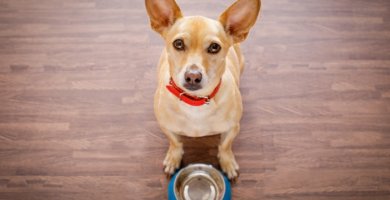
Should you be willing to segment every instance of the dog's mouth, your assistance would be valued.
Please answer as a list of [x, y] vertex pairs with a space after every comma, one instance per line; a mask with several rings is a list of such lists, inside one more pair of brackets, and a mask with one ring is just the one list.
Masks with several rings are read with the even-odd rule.
[[182, 86], [185, 86], [183, 87], [191, 91], [195, 91], [200, 89], [203, 87], [199, 84], [190, 84], [186, 83]]

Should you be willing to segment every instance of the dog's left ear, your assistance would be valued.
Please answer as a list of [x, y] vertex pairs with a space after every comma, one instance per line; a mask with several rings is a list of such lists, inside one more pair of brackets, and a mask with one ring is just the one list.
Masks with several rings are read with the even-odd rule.
[[258, 16], [260, 10], [261, 4], [260, 0], [237, 0], [234, 4], [229, 7], [219, 18], [219, 20], [223, 25], [226, 32], [233, 37], [234, 44], [235, 43], [241, 42], [246, 39], [250, 29], [255, 23]]
[[154, 30], [164, 36], [164, 32], [171, 26], [172, 26], [177, 19], [182, 17], [182, 14], [180, 9], [176, 3], [175, 0], [145, 0], [145, 4], [150, 20], [151, 26]]

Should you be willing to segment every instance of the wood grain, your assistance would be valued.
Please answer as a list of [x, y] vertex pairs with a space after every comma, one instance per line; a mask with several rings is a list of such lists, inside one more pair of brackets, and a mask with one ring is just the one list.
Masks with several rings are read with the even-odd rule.
[[[153, 96], [156, 85], [156, 66], [164, 43], [150, 28], [142, 0], [66, 0], [0, 0], [0, 200], [166, 199], [167, 181], [162, 171], [162, 162], [168, 143], [157, 124], [153, 112]], [[241, 131], [233, 146], [240, 168], [241, 176], [233, 188], [234, 199], [301, 200], [390, 200], [390, 2], [386, 0], [365, 1], [361, 0], [263, 0], [261, 17], [243, 45], [246, 65], [241, 84], [244, 106], [244, 115], [241, 125]], [[196, 139], [185, 138], [185, 153], [183, 164], [202, 162], [218, 165], [216, 157], [218, 136]], [[233, 1], [177, 0], [185, 15], [202, 15], [215, 18]]]

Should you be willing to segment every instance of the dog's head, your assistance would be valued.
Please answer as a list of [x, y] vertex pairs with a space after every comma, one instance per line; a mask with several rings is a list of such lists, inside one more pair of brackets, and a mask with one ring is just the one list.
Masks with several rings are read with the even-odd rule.
[[199, 16], [191, 17], [183, 17], [179, 7], [174, 0], [145, 0], [147, 11], [150, 18], [151, 25], [154, 30], [162, 35], [165, 41], [168, 60], [170, 66], [169, 73], [178, 86], [182, 88], [187, 92], [199, 96], [209, 94], [219, 82], [225, 70], [225, 60], [228, 50], [233, 44], [241, 42], [247, 37], [249, 30], [254, 24], [257, 18], [260, 8], [260, 0], [238, 0], [219, 16], [219, 21]]

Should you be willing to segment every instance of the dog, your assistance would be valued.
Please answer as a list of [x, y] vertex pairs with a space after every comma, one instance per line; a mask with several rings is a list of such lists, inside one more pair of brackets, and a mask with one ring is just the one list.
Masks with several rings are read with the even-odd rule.
[[158, 66], [158, 85], [154, 99], [154, 107], [155, 115], [162, 131], [169, 140], [170, 145], [163, 163], [165, 173], [172, 175], [180, 165], [183, 154], [183, 146], [179, 136], [198, 137], [221, 134], [221, 140], [218, 146], [218, 157], [221, 169], [226, 173], [229, 179], [235, 179], [238, 175], [239, 168], [232, 150], [232, 142], [239, 132], [241, 119], [243, 110], [242, 99], [239, 89], [240, 75], [243, 70], [244, 59], [238, 44], [246, 39], [250, 29], [256, 22], [261, 6], [260, 0], [238, 0], [219, 16], [219, 21], [200, 16], [184, 17], [175, 0], [144, 0], [152, 29], [161, 35], [166, 45], [161, 55]]

